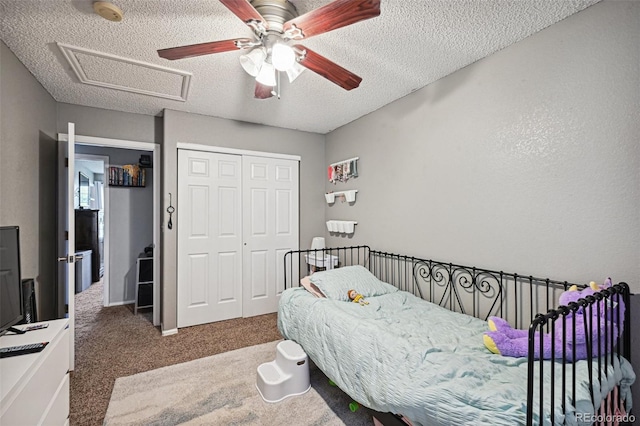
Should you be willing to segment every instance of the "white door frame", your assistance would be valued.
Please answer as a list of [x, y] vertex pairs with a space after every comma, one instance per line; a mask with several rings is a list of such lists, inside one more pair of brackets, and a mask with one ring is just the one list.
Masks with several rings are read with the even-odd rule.
[[[75, 370], [75, 248], [75, 222], [74, 185], [75, 173], [73, 161], [68, 160], [74, 158], [75, 144], [75, 123], [68, 122], [68, 138], [64, 143], [58, 142], [58, 194], [59, 200], [58, 211], [57, 244], [58, 262], [66, 262], [62, 269], [58, 265], [58, 296], [61, 296], [60, 287], [64, 285], [67, 299], [67, 313], [69, 320], [69, 370]], [[58, 307], [58, 314], [62, 314], [60, 305]]]
[[[109, 223], [109, 192], [107, 189], [107, 185], [104, 185], [103, 203], [104, 219], [104, 250], [103, 254], [104, 264], [103, 287], [103, 306], [107, 306], [109, 302], [108, 298], [109, 290], [109, 244], [110, 238], [108, 237]], [[101, 155], [75, 153], [74, 160], [80, 160], [103, 161], [103, 172], [106, 180], [108, 175], [109, 157]]]
[[[121, 148], [145, 151], [149, 151], [153, 153], [153, 165], [154, 169], [153, 178], [153, 242], [154, 252], [153, 281], [153, 322], [154, 326], [160, 325], [161, 311], [162, 310], [160, 294], [161, 285], [160, 262], [160, 207], [161, 165], [161, 149], [160, 145], [150, 142], [145, 142], [115, 139], [96, 137], [75, 135], [75, 144], [115, 148]], [[58, 140], [63, 141], [67, 141], [68, 134], [58, 133]], [[105, 243], [105, 253], [107, 249]], [[105, 224], [105, 233], [106, 231], [106, 222]]]
[[191, 143], [185, 143], [177, 142], [177, 149], [184, 149], [189, 150], [210, 152], [252, 156], [296, 160], [301, 162], [301, 156], [297, 155], [285, 154], [268, 152], [247, 150], [223, 147], [214, 146]]

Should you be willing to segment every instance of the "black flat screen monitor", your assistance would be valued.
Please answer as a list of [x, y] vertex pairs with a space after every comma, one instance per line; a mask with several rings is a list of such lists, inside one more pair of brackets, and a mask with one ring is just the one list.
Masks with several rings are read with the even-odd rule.
[[22, 285], [21, 280], [19, 230], [18, 226], [4, 226], [0, 228], [0, 335], [4, 334], [9, 328], [23, 320]]

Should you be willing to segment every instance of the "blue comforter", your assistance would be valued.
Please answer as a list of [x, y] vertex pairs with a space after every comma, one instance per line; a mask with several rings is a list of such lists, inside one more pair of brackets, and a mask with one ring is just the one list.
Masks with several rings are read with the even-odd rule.
[[[368, 298], [369, 305], [317, 298], [302, 288], [293, 288], [283, 292], [279, 305], [278, 326], [283, 336], [302, 345], [309, 356], [323, 372], [356, 401], [374, 410], [403, 414], [416, 424], [429, 425], [448, 425], [481, 424], [504, 425], [524, 424], [526, 419], [527, 358], [509, 358], [490, 353], [483, 344], [482, 333], [487, 330], [487, 322], [470, 316], [455, 313], [402, 291]], [[554, 408], [556, 422], [565, 421], [569, 424], [587, 424], [588, 415], [594, 411], [587, 383], [582, 382], [578, 389], [575, 405], [570, 401], [565, 420], [558, 400]], [[600, 391], [595, 396], [597, 402], [619, 382], [621, 395], [627, 398], [627, 410], [631, 405], [630, 386], [636, 378], [628, 362], [622, 358], [622, 363], [611, 369], [608, 380], [603, 380]], [[577, 363], [577, 377], [586, 377], [588, 365], [585, 360]], [[545, 366], [545, 395], [549, 396], [551, 363]], [[542, 423], [549, 423], [550, 414], [547, 409]], [[560, 383], [556, 383], [556, 395], [560, 394]], [[534, 423], [541, 423], [536, 412]], [[561, 375], [557, 366], [556, 379]]]

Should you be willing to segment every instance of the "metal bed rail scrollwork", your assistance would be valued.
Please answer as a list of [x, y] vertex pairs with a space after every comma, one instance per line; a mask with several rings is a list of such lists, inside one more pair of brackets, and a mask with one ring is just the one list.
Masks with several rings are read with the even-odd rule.
[[[541, 415], [546, 406], [553, 414], [556, 398], [562, 401], [562, 408], [570, 396], [575, 401], [575, 354], [552, 354], [553, 362], [534, 359], [535, 340], [541, 347], [546, 332], [555, 344], [553, 331], [559, 318], [571, 318], [575, 322], [571, 328], [563, 320], [564, 330], [576, 330], [575, 315], [569, 315], [579, 309], [609, 310], [609, 304], [600, 302], [605, 299], [615, 303], [624, 302], [624, 306], [629, 306], [629, 287], [624, 283], [617, 284], [603, 291], [565, 306], [558, 306], [558, 299], [561, 293], [569, 289], [574, 283], [474, 267], [373, 250], [364, 245], [358, 246], [291, 251], [284, 255], [285, 273], [285, 289], [295, 285], [304, 276], [316, 270], [355, 265], [365, 266], [379, 279], [447, 309], [486, 320], [493, 315], [503, 318], [516, 328], [529, 330], [527, 425], [534, 425], [534, 413]], [[618, 309], [619, 324], [624, 324], [624, 331], [618, 344], [610, 336], [614, 336], [613, 323], [605, 311], [605, 336], [601, 339], [611, 347], [606, 357], [599, 357], [590, 352], [588, 359], [589, 369], [596, 363], [598, 376], [609, 374], [609, 367], [613, 365], [614, 357], [630, 359], [629, 309], [622, 314]], [[549, 395], [544, 395], [542, 382], [536, 379], [535, 370], [542, 376], [546, 365], [551, 371], [552, 380], [562, 380], [561, 395], [555, 395], [553, 385]], [[613, 407], [599, 407], [598, 416], [609, 415]], [[592, 342], [594, 334], [590, 327], [586, 338]], [[593, 377], [589, 377], [593, 401]], [[585, 329], [594, 325], [585, 319]], [[538, 399], [534, 402], [534, 389], [538, 391]], [[599, 348], [601, 336], [597, 334]], [[575, 284], [581, 289], [586, 286]], [[555, 424], [552, 417], [550, 423]]]

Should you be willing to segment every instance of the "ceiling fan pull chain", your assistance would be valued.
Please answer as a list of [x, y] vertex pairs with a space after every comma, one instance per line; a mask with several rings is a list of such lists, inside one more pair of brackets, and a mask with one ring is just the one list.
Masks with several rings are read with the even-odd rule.
[[275, 91], [274, 95], [279, 99], [281, 98], [281, 92], [280, 72], [276, 71], [276, 82]]

